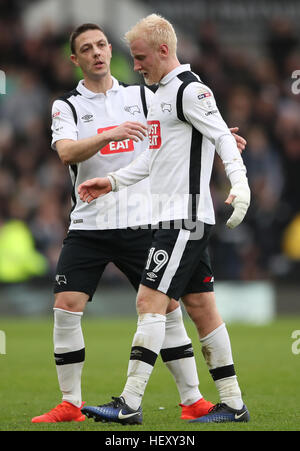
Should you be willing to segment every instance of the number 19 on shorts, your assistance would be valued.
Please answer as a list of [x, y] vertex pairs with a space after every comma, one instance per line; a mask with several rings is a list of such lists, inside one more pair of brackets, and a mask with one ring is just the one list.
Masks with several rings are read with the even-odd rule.
[[155, 273], [156, 273], [160, 271], [160, 269], [164, 267], [168, 261], [169, 257], [167, 252], [166, 251], [161, 249], [156, 251], [154, 247], [152, 247], [151, 249], [150, 247], [148, 258], [145, 269], [149, 271], [152, 260], [156, 266], [151, 270]]

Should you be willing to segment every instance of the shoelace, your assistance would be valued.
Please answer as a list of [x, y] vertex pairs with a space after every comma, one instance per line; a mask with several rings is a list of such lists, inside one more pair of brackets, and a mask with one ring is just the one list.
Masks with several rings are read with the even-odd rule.
[[218, 411], [219, 409], [223, 407], [224, 404], [222, 403], [218, 403], [216, 404], [210, 408], [208, 412], [210, 413]]
[[125, 403], [125, 401], [123, 397], [112, 397], [113, 401], [110, 402], [106, 404], [100, 405], [97, 407], [110, 407], [117, 408], [122, 407]]

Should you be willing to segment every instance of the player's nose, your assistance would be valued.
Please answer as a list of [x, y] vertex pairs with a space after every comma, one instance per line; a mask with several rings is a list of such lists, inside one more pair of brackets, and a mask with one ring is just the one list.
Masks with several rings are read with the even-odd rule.
[[95, 57], [100, 56], [101, 52], [98, 46], [96, 45], [94, 45], [93, 48], [93, 56]]
[[134, 71], [139, 71], [143, 68], [142, 67], [139, 61], [134, 61]]

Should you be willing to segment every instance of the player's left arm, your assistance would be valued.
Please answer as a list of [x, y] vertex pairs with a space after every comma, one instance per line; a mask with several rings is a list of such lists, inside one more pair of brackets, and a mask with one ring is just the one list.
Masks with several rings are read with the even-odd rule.
[[239, 131], [239, 127], [233, 127], [229, 129], [233, 137], [235, 138], [237, 146], [241, 154], [245, 149], [247, 144], [247, 143], [246, 139], [236, 133]]
[[211, 141], [223, 162], [226, 174], [230, 181], [231, 185], [231, 190], [225, 202], [227, 204], [231, 204], [234, 210], [231, 216], [227, 222], [228, 227], [233, 228], [239, 225], [243, 220], [250, 204], [250, 190], [246, 173], [246, 169], [237, 144], [237, 141], [224, 121], [218, 109], [212, 92], [207, 86], [197, 83], [192, 83], [185, 88], [183, 99], [183, 107], [185, 118], [206, 137]]

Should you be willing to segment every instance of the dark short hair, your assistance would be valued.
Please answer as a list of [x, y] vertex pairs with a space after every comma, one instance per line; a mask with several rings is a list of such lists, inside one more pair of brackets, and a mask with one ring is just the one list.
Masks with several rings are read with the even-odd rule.
[[106, 36], [104, 31], [99, 25], [91, 23], [86, 23], [79, 26], [71, 33], [70, 38], [70, 46], [72, 54], [75, 54], [75, 41], [78, 36], [83, 33], [89, 30], [98, 30], [100, 31]]

